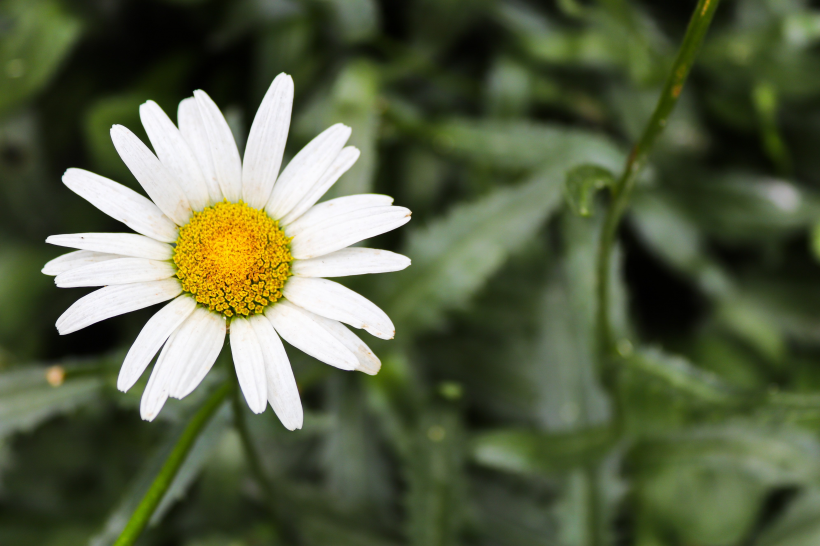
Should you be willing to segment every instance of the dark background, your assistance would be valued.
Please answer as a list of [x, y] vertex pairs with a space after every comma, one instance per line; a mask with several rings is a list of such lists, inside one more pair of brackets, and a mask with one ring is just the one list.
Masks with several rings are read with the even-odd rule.
[[[366, 340], [384, 362], [377, 377], [338, 371], [288, 349], [307, 414], [302, 431], [286, 432], [271, 411], [247, 417], [276, 497], [269, 507], [247, 464], [227, 406], [206, 429], [140, 544], [197, 546], [238, 545], [591, 545], [599, 528], [606, 544], [650, 546], [814, 546], [820, 542], [820, 343], [820, 275], [812, 232], [820, 217], [820, 9], [800, 0], [723, 0], [679, 104], [637, 187], [615, 251], [613, 320], [619, 341], [621, 380], [604, 390], [594, 357], [594, 258], [606, 195], [598, 195], [591, 218], [576, 215], [563, 197], [566, 172], [588, 162], [620, 173], [627, 152], [649, 118], [695, 2], [451, 0], [164, 0], [1, 0], [0, 5], [0, 545], [111, 545], [187, 421], [213, 386], [233, 372], [227, 349], [203, 386], [182, 402], [170, 401], [154, 424], [139, 420], [138, 402], [148, 374], [126, 395], [114, 388], [123, 356], [154, 308], [118, 317], [61, 338], [54, 321], [84, 290], [58, 290], [39, 268], [62, 251], [43, 242], [49, 234], [125, 230], [60, 184], [66, 167], [85, 168], [139, 188], [111, 145], [108, 128], [119, 122], [143, 136], [137, 106], [152, 98], [174, 117], [177, 103], [201, 87], [222, 107], [241, 146], [266, 87], [282, 70], [294, 76], [296, 94], [287, 157], [332, 123], [349, 124], [363, 157], [330, 194], [385, 192], [414, 211], [411, 224], [367, 244], [408, 254], [414, 264], [405, 272], [343, 280], [388, 312], [398, 328], [395, 341]], [[57, 388], [46, 382], [46, 368], [61, 365], [66, 378]]]

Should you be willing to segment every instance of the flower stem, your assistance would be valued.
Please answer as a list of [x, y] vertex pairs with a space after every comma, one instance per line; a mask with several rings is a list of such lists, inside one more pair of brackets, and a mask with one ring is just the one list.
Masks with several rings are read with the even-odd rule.
[[612, 191], [612, 199], [604, 220], [598, 247], [597, 264], [597, 290], [598, 312], [596, 325], [601, 362], [604, 369], [604, 382], [611, 386], [613, 381], [612, 372], [608, 363], [614, 348], [614, 343], [609, 314], [610, 294], [610, 276], [611, 254], [620, 221], [628, 205], [630, 196], [640, 171], [644, 167], [653, 145], [667, 124], [668, 119], [676, 104], [694, 61], [699, 48], [709, 27], [720, 0], [699, 0], [688, 26], [686, 33], [655, 109], [640, 139], [629, 154], [623, 171]]
[[[598, 246], [596, 269], [597, 311], [596, 328], [600, 369], [604, 385], [613, 396], [613, 421], [618, 432], [623, 428], [623, 413], [620, 407], [622, 402], [615, 392], [618, 371], [614, 364], [615, 342], [610, 319], [610, 271], [612, 250], [620, 221], [628, 205], [630, 196], [640, 172], [645, 165], [653, 145], [666, 126], [668, 119], [676, 105], [704, 37], [711, 23], [714, 14], [719, 4], [719, 0], [699, 0], [692, 15], [684, 38], [653, 113], [640, 138], [629, 154], [623, 172], [612, 190], [612, 198], [602, 226]], [[600, 483], [598, 471], [588, 470], [587, 477], [590, 481], [589, 520], [590, 539], [593, 546], [602, 546], [607, 540], [602, 526], [605, 518], [602, 514]]]
[[196, 439], [219, 408], [231, 390], [232, 385], [228, 381], [214, 391], [199, 410], [194, 415], [188, 424], [142, 500], [135, 510], [116, 542], [113, 546], [129, 546], [135, 543], [146, 526], [174, 479]]
[[247, 459], [250, 469], [259, 485], [261, 489], [267, 505], [272, 514], [275, 514], [273, 488], [271, 483], [267, 476], [258, 453], [252, 439], [243, 410], [243, 403], [238, 383], [235, 379], [232, 399], [234, 419], [234, 423], [241, 440]]

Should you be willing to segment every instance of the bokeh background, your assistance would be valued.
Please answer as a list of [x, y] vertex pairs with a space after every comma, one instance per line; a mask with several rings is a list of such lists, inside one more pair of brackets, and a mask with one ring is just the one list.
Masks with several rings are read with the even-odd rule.
[[684, 93], [642, 177], [620, 234], [613, 279], [620, 379], [604, 390], [594, 357], [594, 256], [605, 197], [601, 194], [591, 218], [574, 214], [563, 196], [566, 172], [577, 164], [592, 163], [617, 172], [650, 115], [695, 1], [561, 0], [1, 0], [0, 5], [0, 544], [5, 546], [110, 545], [207, 391], [232, 372], [227, 348], [206, 383], [184, 402], [170, 401], [154, 424], [140, 421], [137, 406], [146, 379], [124, 395], [114, 385], [125, 352], [154, 308], [109, 320], [65, 337], [57, 336], [54, 321], [84, 290], [58, 290], [39, 268], [62, 251], [43, 243], [48, 234], [124, 229], [60, 184], [65, 168], [82, 167], [138, 188], [109, 141], [109, 126], [122, 123], [142, 136], [137, 107], [149, 97], [173, 114], [179, 101], [201, 87], [222, 107], [241, 145], [266, 87], [282, 71], [292, 74], [297, 89], [287, 157], [332, 123], [347, 123], [363, 156], [331, 193], [385, 192], [415, 212], [411, 224], [369, 243], [409, 255], [414, 265], [400, 273], [342, 280], [388, 311], [398, 327], [395, 341], [366, 340], [384, 361], [379, 376], [340, 372], [289, 349], [307, 414], [303, 431], [287, 432], [272, 413], [246, 417], [275, 493], [269, 504], [250, 471], [227, 405], [208, 426], [139, 544], [147, 546], [307, 546], [593, 545], [676, 546], [815, 546], [820, 543], [820, 274], [811, 233], [820, 216], [820, 11], [805, 0], [724, 0]]

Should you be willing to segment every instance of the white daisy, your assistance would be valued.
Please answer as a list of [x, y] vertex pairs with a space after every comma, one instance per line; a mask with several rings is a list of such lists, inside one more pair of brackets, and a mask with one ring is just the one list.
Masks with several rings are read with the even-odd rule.
[[359, 337], [341, 323], [360, 328], [384, 340], [395, 334], [391, 319], [371, 301], [327, 278], [402, 270], [411, 263], [408, 258], [388, 251], [348, 246], [401, 226], [410, 220], [410, 210], [393, 205], [389, 196], [371, 194], [343, 197], [316, 204], [329, 188], [357, 161], [359, 150], [345, 146], [352, 129], [337, 123], [313, 139], [279, 174], [291, 116], [294, 83], [289, 75], [279, 74], [267, 92], [251, 126], [243, 161], [224, 116], [208, 95], [199, 90], [179, 104], [178, 128], [152, 100], [140, 106], [140, 116], [156, 155], [127, 128], [115, 124], [110, 133], [118, 153], [151, 199], [87, 170], [69, 169], [62, 178], [65, 186], [138, 233], [87, 233], [49, 236], [47, 243], [78, 249], [48, 262], [43, 269], [61, 287], [103, 287], [78, 300], [55, 323], [60, 334], [69, 334], [102, 320], [169, 300], [146, 324], [127, 354], [118, 378], [118, 389], [128, 391], [160, 351], [141, 401], [141, 418], [153, 421], [169, 396], [183, 399], [203, 380], [221, 351], [227, 331], [239, 384], [251, 411], [262, 413], [268, 402], [287, 429], [302, 428], [303, 414], [296, 383], [280, 337], [311, 356], [340, 369], [377, 373], [381, 362]]

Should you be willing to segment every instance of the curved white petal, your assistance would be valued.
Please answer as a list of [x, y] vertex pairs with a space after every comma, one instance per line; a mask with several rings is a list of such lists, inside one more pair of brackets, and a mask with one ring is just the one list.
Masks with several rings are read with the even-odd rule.
[[173, 277], [176, 273], [174, 265], [168, 261], [151, 260], [140, 258], [121, 257], [117, 259], [91, 264], [62, 273], [55, 278], [55, 284], [62, 288], [118, 285], [142, 282], [156, 281]]
[[289, 75], [282, 73], [275, 78], [264, 97], [251, 126], [246, 146], [242, 168], [242, 191], [243, 199], [249, 206], [261, 209], [267, 202], [278, 176], [289, 130], [294, 92], [293, 80]]
[[114, 125], [110, 132], [113, 143], [123, 161], [151, 199], [164, 214], [178, 225], [184, 225], [189, 219], [191, 215], [191, 207], [182, 189], [171, 174], [143, 142], [128, 129], [120, 125]]
[[342, 175], [354, 165], [360, 155], [360, 151], [356, 147], [349, 146], [342, 149], [331, 164], [317, 181], [310, 188], [306, 189], [306, 193], [292, 209], [280, 219], [280, 226], [286, 226], [299, 218], [315, 204], [333, 185]]
[[210, 198], [210, 204], [221, 202], [223, 198], [211, 157], [210, 147], [207, 135], [196, 101], [192, 96], [181, 101], [178, 108], [178, 122], [180, 131], [195, 156], [207, 186]]
[[291, 277], [286, 283], [283, 289], [283, 296], [296, 305], [321, 316], [343, 322], [357, 328], [362, 328], [377, 337], [384, 339], [392, 339], [395, 333], [395, 329], [389, 317], [379, 308], [367, 299], [355, 292], [333, 281], [325, 279], [313, 278]]
[[393, 202], [393, 198], [387, 195], [373, 194], [359, 194], [334, 199], [315, 205], [297, 220], [285, 227], [285, 232], [290, 238], [315, 228], [316, 226], [333, 218], [338, 218], [367, 208], [390, 206]]
[[76, 268], [91, 264], [119, 258], [123, 257], [115, 254], [82, 250], [78, 250], [64, 254], [46, 263], [41, 272], [47, 275], [55, 276], [70, 270]]
[[356, 275], [392, 272], [406, 269], [412, 261], [405, 256], [384, 250], [365, 248], [346, 248], [319, 257], [305, 260], [294, 260], [291, 269], [293, 275], [303, 277], [338, 277]]
[[56, 324], [59, 334], [65, 335], [76, 331], [103, 320], [150, 306], [174, 298], [182, 292], [181, 284], [175, 279], [166, 279], [161, 281], [104, 287], [89, 294], [78, 300], [59, 317]]
[[322, 325], [351, 351], [356, 355], [359, 363], [356, 369], [370, 375], [376, 375], [381, 367], [381, 362], [372, 351], [355, 333], [351, 332], [348, 328], [338, 321], [315, 315], [314, 319]]
[[174, 242], [178, 236], [177, 227], [153, 202], [131, 189], [111, 180], [82, 169], [70, 168], [63, 174], [62, 182], [71, 190], [111, 217], [125, 224], [137, 232], [162, 242]]
[[265, 210], [273, 219], [279, 219], [289, 212], [303, 198], [322, 176], [339, 154], [351, 133], [351, 129], [343, 124], [336, 124], [326, 130], [316, 137], [295, 156], [284, 170], [274, 186]]
[[267, 382], [267, 397], [270, 404], [277, 416], [285, 427], [290, 430], [301, 429], [303, 422], [303, 411], [295, 378], [282, 342], [273, 327], [269, 319], [261, 315], [256, 315], [248, 319], [253, 329], [262, 351], [265, 365], [265, 374]]
[[170, 336], [179, 326], [197, 307], [194, 298], [182, 294], [153, 315], [145, 325], [130, 348], [125, 358], [118, 377], [117, 388], [124, 393], [133, 386], [145, 370], [160, 348]]
[[241, 161], [235, 141], [228, 124], [218, 107], [204, 91], [196, 90], [194, 96], [209, 144], [210, 156], [214, 171], [222, 193], [230, 202], [238, 202], [242, 196], [241, 184], [242, 170]]
[[201, 211], [208, 205], [210, 200], [208, 188], [195, 156], [179, 130], [156, 102], [150, 100], [141, 105], [139, 109], [141, 120], [151, 143], [160, 161], [173, 176], [185, 195], [190, 205], [194, 211]]
[[[161, 410], [168, 398], [170, 387], [169, 383], [170, 375], [175, 363], [167, 359], [167, 355], [170, 344], [170, 340], [163, 348], [153, 369], [146, 387], [141, 398], [140, 409], [141, 419], [148, 421], [153, 421]], [[176, 332], [170, 336], [173, 340]]]
[[141, 235], [125, 233], [81, 233], [79, 234], [66, 234], [49, 236], [45, 241], [53, 245], [103, 253], [157, 260], [170, 260], [173, 256], [173, 248], [169, 245]]
[[277, 333], [286, 341], [298, 349], [319, 360], [335, 367], [345, 370], [354, 370], [358, 365], [358, 359], [345, 345], [332, 335], [315, 319], [313, 314], [283, 299], [268, 307], [265, 312], [265, 316], [270, 320]]
[[238, 382], [247, 403], [251, 410], [258, 414], [264, 412], [267, 402], [267, 382], [265, 372], [265, 365], [262, 350], [253, 328], [247, 319], [237, 317], [231, 320], [230, 329], [230, 343]]
[[291, 254], [296, 259], [308, 259], [324, 255], [349, 246], [358, 242], [395, 229], [405, 224], [410, 220], [411, 213], [407, 208], [391, 206], [389, 207], [375, 207], [359, 210], [349, 214], [327, 220], [318, 224], [312, 228], [304, 231], [295, 236], [291, 244]]
[[220, 353], [224, 343], [226, 332], [226, 321], [223, 315], [211, 312], [202, 307], [197, 307], [192, 314], [180, 327], [178, 331], [180, 335], [171, 350], [178, 352], [180, 361], [182, 365], [171, 386], [171, 396], [181, 399], [191, 393], [201, 382], [210, 370]]

